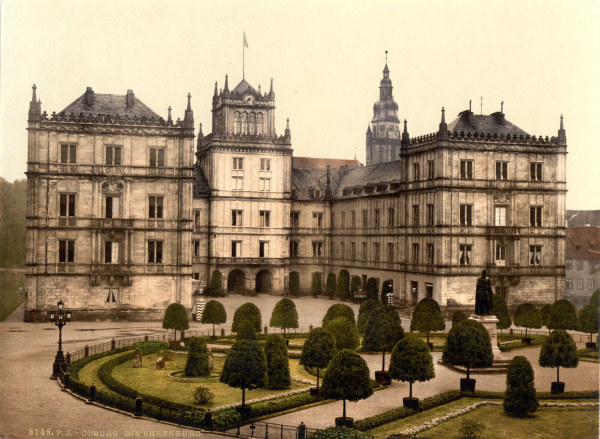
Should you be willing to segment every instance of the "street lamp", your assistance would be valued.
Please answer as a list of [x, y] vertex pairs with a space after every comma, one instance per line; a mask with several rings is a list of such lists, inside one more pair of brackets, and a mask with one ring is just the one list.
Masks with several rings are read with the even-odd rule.
[[50, 379], [56, 379], [60, 377], [64, 374], [66, 366], [65, 358], [62, 349], [62, 327], [68, 322], [70, 322], [71, 316], [71, 311], [67, 309], [65, 311], [63, 301], [59, 300], [57, 304], [58, 306], [58, 310], [50, 310], [49, 313], [50, 321], [54, 323], [59, 329], [59, 334], [58, 349], [53, 366], [53, 373]]

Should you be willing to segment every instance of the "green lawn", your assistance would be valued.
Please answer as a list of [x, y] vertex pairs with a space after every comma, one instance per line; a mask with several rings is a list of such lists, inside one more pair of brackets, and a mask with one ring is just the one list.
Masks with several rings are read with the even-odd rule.
[[113, 394], [117, 394], [109, 389], [100, 379], [97, 374], [98, 370], [102, 365], [111, 360], [117, 357], [123, 355], [127, 354], [123, 352], [103, 357], [94, 361], [92, 361], [79, 370], [78, 377], [79, 375], [79, 381], [89, 386], [89, 385], [94, 384], [98, 390], [105, 391]]
[[598, 350], [594, 349], [582, 349], [578, 350], [579, 359], [583, 361], [585, 361], [598, 362], [599, 358], [599, 354]]
[[20, 272], [0, 272], [0, 321], [4, 321], [18, 306], [22, 304], [25, 299], [25, 295], [18, 293], [18, 287], [24, 287], [24, 273]]
[[418, 438], [425, 439], [443, 438], [448, 439], [461, 439], [459, 431], [462, 419], [471, 418], [486, 425], [483, 435], [484, 439], [514, 439], [518, 438], [537, 439], [589, 439], [598, 437], [598, 407], [556, 408], [544, 407], [540, 408], [531, 416], [524, 418], [511, 417], [505, 414], [502, 406], [485, 406], [477, 409], [461, 417], [454, 418], [418, 435]]

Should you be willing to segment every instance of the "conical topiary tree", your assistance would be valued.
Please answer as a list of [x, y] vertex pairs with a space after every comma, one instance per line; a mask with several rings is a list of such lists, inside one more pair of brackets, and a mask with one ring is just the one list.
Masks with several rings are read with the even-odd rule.
[[457, 323], [468, 318], [467, 314], [463, 311], [455, 311], [452, 318], [452, 326], [453, 326]]
[[510, 362], [507, 374], [506, 385], [507, 385], [503, 403], [504, 411], [508, 414], [519, 416], [525, 416], [536, 411], [538, 406], [538, 401], [534, 384], [534, 371], [529, 361], [523, 356], [515, 356]]
[[247, 320], [251, 322], [254, 328], [254, 332], [261, 333], [262, 319], [260, 311], [256, 305], [250, 302], [244, 304], [237, 308], [234, 314], [232, 325], [232, 332], [238, 332], [238, 326], [242, 320]]
[[343, 300], [350, 297], [350, 279], [348, 271], [343, 268], [338, 275], [336, 293], [337, 297]]
[[362, 286], [362, 282], [359, 276], [352, 276], [351, 279], [351, 285], [350, 287], [351, 297], [354, 298], [356, 293], [359, 292]]
[[309, 367], [317, 367], [317, 392], [319, 385], [319, 372], [321, 368], [325, 368], [333, 357], [336, 352], [335, 339], [331, 333], [331, 332], [323, 328], [314, 328], [309, 334], [303, 346], [300, 358], [300, 364]]
[[213, 338], [215, 335], [215, 324], [222, 324], [226, 322], [227, 318], [226, 311], [222, 303], [215, 300], [209, 300], [206, 304], [204, 311], [202, 315], [201, 323], [213, 323]]
[[431, 331], [443, 331], [445, 328], [445, 320], [438, 303], [433, 298], [424, 298], [419, 302], [415, 308], [411, 321], [410, 332], [427, 332], [427, 343], [429, 346], [429, 335]]
[[385, 373], [385, 351], [390, 352], [394, 347], [404, 336], [404, 331], [401, 325], [401, 321], [397, 311], [387, 306], [382, 306], [374, 309], [370, 314], [365, 327], [365, 334], [363, 339], [362, 348], [365, 351], [371, 351], [382, 352], [382, 368], [381, 372]]
[[541, 315], [540, 313], [534, 305], [530, 303], [524, 303], [519, 305], [515, 312], [514, 321], [515, 325], [526, 328], [525, 338], [527, 336], [527, 332], [528, 328], [541, 328], [542, 324]]
[[351, 322], [355, 324], [355, 317], [354, 312], [351, 307], [345, 304], [338, 303], [329, 307], [325, 315], [322, 320], [322, 327], [325, 327], [328, 323], [330, 321], [339, 317], [344, 317], [351, 321]]
[[178, 331], [184, 331], [189, 328], [189, 324], [187, 312], [185, 308], [182, 304], [178, 303], [172, 303], [166, 308], [163, 318], [162, 327], [165, 329], [174, 329], [174, 340], [177, 340], [176, 333]]
[[337, 349], [341, 350], [346, 349], [355, 350], [359, 345], [360, 340], [359, 337], [358, 330], [355, 324], [346, 317], [338, 317], [328, 322], [325, 328], [331, 332], [335, 340]]
[[377, 279], [373, 278], [369, 278], [367, 281], [366, 292], [367, 290], [367, 299], [372, 300], [378, 300], [378, 284]]
[[577, 314], [574, 305], [566, 299], [561, 299], [553, 303], [551, 312], [546, 326], [550, 329], [578, 330], [578, 323]]
[[590, 298], [589, 303], [590, 305], [597, 306], [597, 307], [600, 306], [600, 301], [599, 297], [600, 293], [600, 289], [595, 289], [597, 290], [594, 290]]
[[539, 364], [543, 367], [557, 367], [557, 379], [556, 383], [552, 383], [552, 393], [562, 393], [564, 390], [564, 383], [560, 383], [559, 372], [560, 367], [573, 368], [578, 366], [578, 356], [575, 343], [570, 335], [564, 330], [553, 330], [542, 346], [539, 358]]
[[285, 330], [288, 328], [298, 328], [298, 315], [295, 303], [290, 298], [283, 298], [277, 302], [272, 312], [270, 323], [270, 327], [277, 327], [282, 328], [284, 339], [286, 335]]
[[365, 361], [357, 353], [350, 350], [342, 350], [334, 356], [327, 368], [323, 381], [321, 393], [325, 398], [339, 399], [343, 400], [343, 420], [347, 421], [346, 410], [346, 400], [355, 401], [367, 398], [374, 393], [370, 384], [369, 373], [369, 369]]
[[418, 398], [415, 403], [412, 394], [412, 384], [416, 381], [427, 381], [435, 377], [433, 360], [428, 348], [424, 341], [414, 335], [408, 334], [397, 343], [392, 350], [389, 368], [389, 373], [392, 379], [410, 383], [409, 398], [404, 400], [404, 405], [415, 407], [418, 403]]
[[492, 298], [492, 307], [491, 314], [496, 316], [498, 319], [497, 328], [501, 330], [506, 329], [510, 327], [512, 323], [509, 310], [504, 296], [500, 294], [494, 294]]
[[300, 292], [300, 286], [299, 273], [294, 271], [295, 272], [290, 272], [289, 283], [289, 290], [291, 295], [294, 296], [299, 296]]
[[223, 283], [223, 278], [222, 273], [218, 270], [214, 270], [211, 277], [211, 281], [210, 286], [212, 293], [213, 296], [218, 296], [216, 297], [224, 296]]
[[491, 343], [488, 331], [477, 321], [472, 319], [468, 319], [460, 322], [453, 326], [448, 334], [442, 357], [443, 363], [466, 367], [467, 373], [466, 380], [461, 379], [461, 390], [474, 388], [474, 380], [470, 381], [470, 377], [469, 373], [471, 368], [484, 368], [491, 367], [493, 363], [493, 355]]
[[336, 277], [334, 273], [329, 273], [326, 280], [326, 293], [329, 298], [332, 299], [334, 298], [336, 287]]
[[243, 340], [257, 340], [257, 336], [254, 325], [249, 320], [245, 320], [240, 321], [236, 329], [236, 341]]
[[380, 301], [376, 300], [365, 300], [360, 306], [357, 319], [357, 325], [358, 329], [361, 334], [365, 332], [365, 326], [368, 318], [372, 311], [376, 308], [382, 307], [383, 306]]
[[245, 389], [249, 390], [265, 386], [266, 380], [266, 357], [262, 348], [258, 342], [254, 340], [242, 340], [234, 343], [228, 353], [220, 376], [220, 382], [224, 383], [232, 387], [242, 389], [242, 411], [245, 411]]
[[541, 317], [542, 325], [548, 327], [548, 324], [552, 310], [552, 305], [550, 304], [546, 304], [541, 308], [540, 313]]
[[590, 304], [588, 304], [580, 310], [578, 317], [579, 321], [579, 327], [582, 332], [585, 332], [590, 334], [589, 342], [592, 343], [593, 334], [597, 334], [599, 330], [600, 311], [600, 307]]
[[265, 347], [265, 352], [267, 364], [267, 387], [271, 389], [280, 389], [289, 388], [291, 385], [291, 379], [289, 366], [289, 362], [286, 344], [283, 338], [278, 334], [271, 334], [267, 336]]
[[321, 287], [321, 273], [313, 273], [312, 276], [311, 292], [313, 296], [314, 297], [318, 297], [321, 293], [322, 292]]
[[189, 351], [185, 367], [185, 373], [186, 377], [198, 377], [207, 376], [210, 374], [209, 365], [209, 359], [206, 341], [204, 338], [196, 337], [191, 337], [188, 342]]

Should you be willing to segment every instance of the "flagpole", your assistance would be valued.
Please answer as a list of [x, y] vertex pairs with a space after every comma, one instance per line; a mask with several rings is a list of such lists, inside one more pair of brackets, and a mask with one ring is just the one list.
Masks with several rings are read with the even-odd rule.
[[[245, 79], [245, 44], [243, 39], [243, 41], [243, 73], [243, 79]], [[244, 37], [245, 39], [245, 34]]]

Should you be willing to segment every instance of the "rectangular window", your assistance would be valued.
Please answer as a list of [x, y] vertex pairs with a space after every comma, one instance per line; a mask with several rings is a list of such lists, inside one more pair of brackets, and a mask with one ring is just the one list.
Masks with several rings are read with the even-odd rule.
[[584, 284], [584, 280], [582, 279], [578, 279], [577, 282], [577, 290], [583, 290]]
[[502, 226], [502, 227], [507, 225], [506, 216], [506, 211], [507, 211], [506, 207], [498, 207], [498, 206], [494, 208], [494, 225], [497, 226]]
[[314, 212], [313, 215], [313, 228], [317, 228], [321, 229], [323, 226], [323, 213], [318, 212]]
[[375, 261], [379, 261], [380, 259], [380, 243], [375, 241], [373, 251], [374, 249], [373, 260]]
[[362, 210], [362, 228], [367, 227], [368, 223], [368, 214], [367, 210]]
[[352, 260], [356, 260], [356, 244], [355, 242], [351, 242], [351, 258]]
[[432, 243], [428, 243], [426, 244], [426, 248], [427, 264], [429, 265], [433, 265], [434, 263], [434, 246]]
[[434, 205], [432, 204], [428, 204], [427, 207], [427, 225], [430, 226], [434, 226]]
[[77, 160], [77, 145], [71, 144], [61, 144], [60, 163], [65, 164], [75, 164]]
[[414, 264], [418, 264], [419, 262], [419, 244], [417, 243], [413, 243], [412, 246], [412, 263]]
[[232, 241], [231, 244], [231, 256], [232, 258], [241, 257], [241, 241]]
[[463, 179], [473, 179], [473, 161], [471, 160], [461, 160], [460, 163], [460, 178]]
[[299, 228], [299, 222], [300, 212], [298, 211], [292, 211], [291, 214], [291, 227], [294, 228]]
[[200, 255], [200, 241], [196, 240], [194, 240], [193, 243], [193, 256], [195, 257], [199, 257]]
[[419, 181], [420, 177], [420, 170], [419, 163], [413, 163], [413, 181]]
[[148, 263], [163, 263], [163, 242], [155, 240], [148, 240]]
[[119, 218], [119, 197], [113, 196], [105, 196], [105, 218]]
[[589, 279], [588, 282], [588, 290], [592, 291], [595, 290], [595, 280], [593, 279]]
[[572, 290], [572, 280], [570, 279], [566, 279], [566, 288], [567, 292], [573, 291]]
[[104, 262], [110, 264], [119, 264], [119, 251], [120, 243], [116, 241], [105, 241], [105, 247]]
[[243, 224], [242, 219], [243, 221], [243, 211], [241, 210], [233, 210], [231, 211], [232, 215], [232, 226], [237, 227], [241, 227]]
[[290, 256], [293, 257], [298, 257], [299, 253], [298, 252], [299, 245], [298, 241], [292, 241], [294, 240], [290, 241]]
[[413, 226], [419, 226], [419, 205], [413, 205], [412, 208], [412, 218]]
[[500, 244], [496, 244], [495, 253], [495, 265], [498, 266], [505, 266], [506, 264], [506, 246]]
[[163, 196], [149, 196], [148, 213], [148, 218], [159, 219], [163, 219]]
[[235, 191], [240, 191], [242, 190], [242, 186], [243, 178], [244, 177], [234, 176], [232, 178], [232, 190]]
[[164, 148], [150, 148], [149, 165], [151, 167], [164, 167], [165, 165], [165, 152]]
[[259, 212], [260, 218], [260, 227], [270, 227], [270, 211], [261, 211]]
[[531, 206], [530, 209], [530, 227], [542, 227], [542, 207], [540, 206]]
[[121, 146], [110, 145], [106, 145], [105, 155], [105, 159], [106, 165], [121, 165]]
[[353, 210], [351, 213], [351, 227], [354, 228], [356, 227], [356, 211]]
[[119, 289], [117, 288], [103, 288], [105, 304], [106, 303], [115, 303], [118, 301]]
[[496, 161], [496, 180], [507, 180], [508, 178], [508, 162], [502, 161]]
[[460, 225], [463, 226], [472, 226], [472, 205], [468, 205], [462, 204], [464, 205], [460, 205]]
[[197, 230], [199, 230], [201, 223], [201, 210], [197, 209], [194, 212], [194, 228]]
[[428, 178], [429, 180], [433, 180], [434, 178], [434, 162], [435, 161], [432, 160], [428, 161]]
[[366, 242], [362, 242], [362, 244], [361, 249], [362, 247], [361, 254], [361, 259], [364, 261], [368, 260], [367, 259], [367, 244]]
[[59, 201], [59, 215], [62, 217], [75, 217], [75, 194], [60, 194]]
[[380, 211], [379, 209], [375, 209], [374, 212], [374, 227], [378, 228], [380, 225]]
[[319, 242], [321, 241], [317, 242], [312, 242], [312, 256], [315, 257], [322, 257], [324, 256], [323, 251], [323, 242]]
[[529, 264], [532, 265], [537, 266], [541, 265], [541, 252], [542, 246], [540, 245], [530, 245], [529, 248]]
[[233, 157], [233, 170], [243, 170], [243, 158], [241, 157]]
[[263, 171], [270, 171], [271, 169], [271, 159], [269, 158], [261, 158], [260, 161], [260, 170]]
[[472, 265], [472, 244], [460, 244], [459, 247], [459, 265], [465, 266], [468, 265]]
[[393, 227], [394, 225], [394, 220], [395, 212], [393, 208], [388, 208], [388, 227]]
[[583, 270], [584, 268], [584, 261], [582, 260], [578, 260], [577, 263], [577, 267], [579, 271]]
[[564, 267], [568, 270], [571, 270], [572, 268], [572, 260], [566, 260], [566, 267]]
[[387, 261], [389, 262], [393, 262], [394, 258], [394, 244], [392, 243], [387, 243]]
[[543, 177], [542, 176], [542, 163], [531, 163], [530, 166], [530, 180], [533, 181], [542, 181]]
[[59, 248], [58, 263], [74, 263], [74, 254], [75, 240], [59, 240]]
[[345, 228], [346, 224], [346, 218], [345, 211], [342, 211], [341, 214], [341, 227], [344, 228]]
[[263, 192], [266, 192], [271, 191], [271, 178], [267, 178], [261, 177], [259, 179], [259, 190]]
[[263, 258], [268, 257], [269, 253], [269, 242], [267, 241], [260, 241], [259, 244], [259, 257]]

